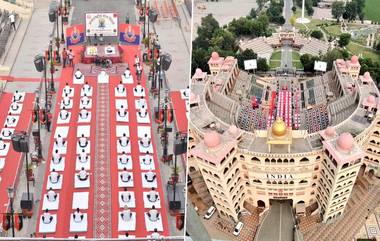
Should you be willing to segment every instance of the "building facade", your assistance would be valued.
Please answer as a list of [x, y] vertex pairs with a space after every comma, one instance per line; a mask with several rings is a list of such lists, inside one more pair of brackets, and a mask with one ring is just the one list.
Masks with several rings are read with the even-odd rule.
[[[356, 56], [347, 61], [341, 60], [335, 61], [333, 70], [320, 78], [330, 86], [326, 92], [334, 96], [327, 101], [327, 106], [334, 106], [328, 109], [329, 125], [326, 129], [311, 133], [302, 128], [294, 129], [278, 115], [281, 107], [277, 106], [277, 118], [268, 124], [268, 128], [246, 131], [240, 128], [236, 116], [242, 107], [241, 99], [233, 98], [237, 88], [243, 91], [249, 85], [246, 73], [238, 69], [230, 57], [223, 58], [214, 52], [209, 61], [211, 76], [198, 69], [193, 77], [192, 92], [190, 97], [191, 113], [190, 120], [189, 159], [189, 174], [191, 178], [201, 175], [204, 184], [195, 190], [203, 196], [207, 191], [207, 197], [211, 198], [221, 216], [238, 222], [241, 213], [247, 204], [263, 208], [269, 208], [271, 200], [290, 200], [294, 208], [298, 205], [308, 206], [317, 203], [323, 221], [328, 222], [343, 214], [357, 176], [370, 173], [379, 176], [380, 138], [379, 91], [368, 73], [359, 77], [360, 65]], [[278, 93], [282, 87], [275, 87], [277, 82], [268, 83], [263, 89], [274, 88]], [[297, 80], [292, 80], [291, 90], [294, 99]], [[229, 58], [229, 63], [225, 65], [224, 60]], [[346, 107], [347, 113], [339, 110]], [[311, 111], [304, 108], [303, 112]]]

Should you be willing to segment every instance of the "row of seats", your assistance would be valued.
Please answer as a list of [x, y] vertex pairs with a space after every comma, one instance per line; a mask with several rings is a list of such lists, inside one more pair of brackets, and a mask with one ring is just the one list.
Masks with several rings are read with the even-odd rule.
[[320, 105], [308, 110], [306, 110], [305, 117], [305, 122], [307, 125], [307, 129], [309, 133], [312, 133], [317, 132], [321, 130], [324, 130], [329, 124], [327, 106], [325, 105]]
[[[11, 144], [11, 138], [20, 119], [21, 114], [23, 109], [23, 105], [25, 98], [26, 94], [24, 92], [20, 92], [16, 91], [12, 97], [12, 101], [8, 109], [8, 114], [2, 127], [0, 130], [0, 172], [3, 170], [6, 164], [7, 157]], [[1, 182], [1, 175], [0, 180]], [[6, 108], [3, 109], [6, 110]]]
[[[91, 127], [91, 114], [94, 110], [93, 105], [93, 87], [86, 82], [80, 90], [80, 96], [79, 103], [75, 103], [75, 96], [79, 95], [75, 92], [75, 88], [66, 83], [62, 91], [62, 96], [60, 104], [60, 110], [58, 114], [50, 163], [49, 173], [46, 188], [46, 192], [43, 196], [42, 213], [40, 218], [39, 229], [39, 233], [55, 233], [58, 224], [57, 215], [61, 204], [68, 196], [60, 198], [60, 193], [63, 187], [63, 178], [74, 178], [74, 191], [72, 194], [72, 212], [70, 216], [70, 225], [69, 229], [71, 233], [76, 233], [87, 232], [89, 214], [85, 212], [89, 209], [89, 198], [91, 190], [90, 178], [91, 166]], [[75, 128], [77, 124], [75, 140], [76, 140], [75, 177], [64, 176], [66, 163], [71, 160], [66, 160], [68, 152], [68, 140], [73, 138], [68, 136], [70, 128]], [[79, 104], [80, 109], [77, 120], [72, 117], [76, 114], [71, 110]]]
[[[163, 230], [162, 214], [160, 213], [161, 203], [159, 192], [157, 190], [158, 186], [155, 162], [154, 161], [154, 152], [150, 122], [146, 97], [145, 89], [141, 84], [137, 84], [132, 90], [133, 94], [133, 102], [134, 108], [128, 108], [128, 98], [131, 93], [128, 93], [125, 84], [129, 84], [125, 78], [128, 73], [124, 73], [121, 82], [117, 84], [114, 91], [116, 116], [116, 126], [112, 127], [116, 129], [117, 166], [118, 166], [118, 194], [119, 198], [118, 223], [119, 238], [133, 238], [136, 236], [129, 234], [136, 231], [136, 215], [144, 215], [146, 231], [151, 232], [150, 237], [159, 238], [160, 234]], [[131, 143], [131, 135], [136, 134], [130, 132], [130, 127], [131, 123], [129, 117], [130, 114], [136, 114], [138, 143]], [[143, 196], [144, 213], [139, 213], [136, 209], [136, 198], [139, 194]], [[136, 144], [139, 146], [139, 160], [133, 160], [131, 147]], [[135, 175], [141, 175], [142, 187], [138, 187], [134, 181]], [[137, 193], [132, 190], [138, 190], [142, 190], [142, 193]], [[129, 113], [134, 109], [136, 113]], [[135, 165], [139, 162], [139, 168]], [[140, 169], [141, 174], [137, 174]]]

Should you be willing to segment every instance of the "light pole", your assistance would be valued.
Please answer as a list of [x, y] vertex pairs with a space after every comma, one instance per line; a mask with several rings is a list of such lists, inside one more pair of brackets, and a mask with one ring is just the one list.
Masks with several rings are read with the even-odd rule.
[[39, 114], [40, 110], [39, 101], [40, 97], [39, 96], [39, 91], [37, 90], [35, 94], [36, 94], [35, 109], [35, 113], [38, 113], [36, 114], [38, 129], [38, 158], [40, 161], [43, 157], [42, 156], [41, 137], [41, 131]]
[[14, 188], [10, 186], [7, 188], [7, 192], [9, 200], [11, 216], [11, 223], [12, 233], [12, 237], [15, 237], [15, 233], [14, 220], [14, 211], [13, 206], [14, 192]]
[[147, 37], [146, 36], [146, 4], [147, 0], [144, 0], [144, 7], [143, 11], [144, 21], [144, 27], [143, 38]]
[[[65, 43], [65, 39], [63, 25], [63, 17], [66, 11], [65, 12], [66, 4], [64, 8], [63, 6], [63, 4], [62, 0], [60, 0], [60, 6], [61, 22], [61, 43], [63, 44]], [[59, 52], [58, 53], [59, 55]]]

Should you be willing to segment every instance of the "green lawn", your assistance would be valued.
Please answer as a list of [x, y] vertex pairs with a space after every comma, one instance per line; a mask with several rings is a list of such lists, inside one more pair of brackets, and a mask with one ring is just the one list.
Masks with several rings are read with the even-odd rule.
[[375, 61], [380, 61], [380, 54], [376, 52], [371, 49], [368, 49], [358, 45], [351, 42], [350, 42], [348, 46], [347, 45], [347, 50], [353, 54], [355, 54], [357, 55], [361, 54], [365, 57], [370, 58]]
[[372, 20], [370, 21], [380, 22], [380, 5], [379, 0], [366, 0], [365, 5], [364, 11], [365, 15], [365, 19]]
[[295, 67], [297, 69], [303, 69], [303, 66], [301, 62], [300, 61], [300, 56], [299, 52], [295, 51], [293, 51], [292, 54], [292, 61], [293, 67]]
[[281, 53], [282, 55], [281, 51], [274, 51], [272, 55], [270, 61], [270, 68], [277, 68], [281, 66]]
[[324, 27], [324, 29], [327, 33], [329, 35], [336, 37], [340, 35], [341, 34], [340, 25], [336, 24], [335, 24], [333, 25], [332, 25]]
[[277, 51], [273, 52], [273, 53], [271, 57], [271, 60], [277, 61], [275, 60], [281, 61], [281, 57], [282, 53], [281, 51]]

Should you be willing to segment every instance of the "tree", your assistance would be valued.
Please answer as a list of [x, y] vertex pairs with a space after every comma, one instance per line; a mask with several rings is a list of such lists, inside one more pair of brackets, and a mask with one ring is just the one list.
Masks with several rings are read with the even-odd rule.
[[300, 58], [300, 62], [302, 63], [305, 72], [314, 72], [314, 62], [319, 60], [320, 59], [316, 56], [313, 56], [309, 54], [303, 54]]
[[330, 51], [327, 52], [322, 58], [323, 61], [327, 62], [327, 71], [331, 70], [333, 65], [333, 61], [335, 61], [337, 59], [343, 59], [343, 55], [340, 49], [335, 48]]
[[250, 11], [249, 16], [248, 14], [247, 18], [252, 19], [257, 17], [257, 13], [255, 9], [253, 7]]
[[244, 61], [246, 60], [255, 59], [257, 58], [257, 54], [251, 49], [245, 49], [243, 52], [235, 54], [238, 61], [238, 65], [240, 69], [244, 69]]
[[348, 33], [344, 33], [340, 35], [338, 42], [340, 47], [344, 47], [348, 45], [351, 39], [351, 34]]
[[380, 42], [379, 42], [375, 45], [375, 49], [378, 51], [380, 51]]
[[197, 32], [199, 38], [206, 39], [206, 40], [211, 39], [215, 30], [219, 29], [219, 24], [212, 14], [208, 14], [208, 15], [202, 18], [201, 20], [201, 24], [198, 29]]
[[292, 8], [293, 13], [295, 13], [297, 8], [294, 6]]
[[309, 35], [312, 37], [317, 39], [321, 39], [323, 37], [323, 33], [319, 30], [315, 30]]
[[256, 0], [256, 2], [258, 5], [258, 9], [261, 10], [267, 1], [268, 0]]
[[343, 15], [343, 18], [349, 20], [347, 21], [351, 21], [355, 20], [358, 14], [358, 11], [357, 2], [353, 1], [349, 2], [347, 2], [345, 7], [345, 11]]
[[369, 72], [373, 80], [379, 85], [380, 81], [380, 71], [378, 71], [380, 68], [380, 62], [376, 61], [374, 61], [370, 58], [360, 58], [359, 61], [361, 65], [360, 73], [362, 76], [365, 72]]
[[345, 12], [345, 8], [344, 3], [343, 1], [336, 1], [332, 3], [332, 8], [331, 12], [333, 16], [337, 19], [337, 22], [339, 22], [340, 16], [341, 18], [344, 12]]
[[269, 70], [269, 65], [267, 64], [267, 60], [264, 58], [258, 58], [257, 61], [257, 69], [258, 71], [262, 71], [265, 72]]
[[217, 47], [225, 51], [230, 51], [235, 52], [237, 49], [236, 42], [236, 38], [234, 34], [227, 30], [220, 29], [216, 31], [215, 30], [214, 35], [210, 41], [210, 45], [213, 47]]
[[280, 24], [284, 24], [285, 22], [285, 20], [283, 16], [282, 17], [283, 7], [283, 1], [278, 2], [273, 0], [272, 0], [270, 5], [266, 13], [270, 22]]
[[193, 49], [192, 54], [192, 73], [195, 73], [196, 68], [200, 68], [204, 71], [208, 71], [209, 69], [208, 63], [208, 58], [210, 57], [209, 53], [206, 49], [200, 48]]

